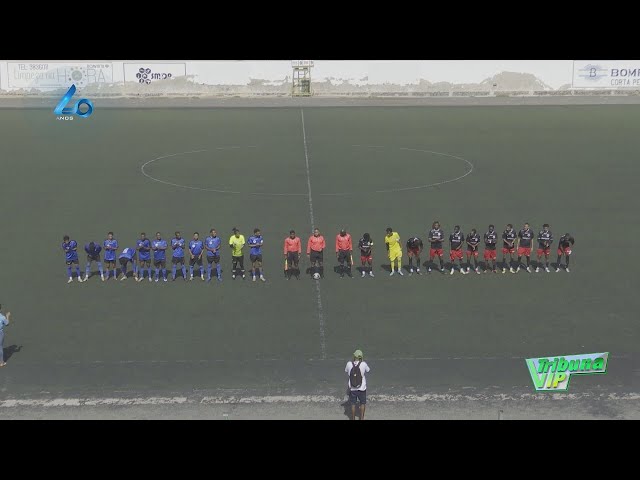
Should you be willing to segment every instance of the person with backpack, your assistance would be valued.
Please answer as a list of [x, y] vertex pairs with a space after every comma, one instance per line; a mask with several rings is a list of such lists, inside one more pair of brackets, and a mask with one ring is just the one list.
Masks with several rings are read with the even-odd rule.
[[347, 363], [345, 370], [349, 378], [348, 382], [349, 394], [349, 400], [351, 404], [351, 420], [355, 420], [356, 405], [359, 401], [360, 407], [360, 420], [364, 420], [366, 404], [366, 379], [365, 374], [371, 370], [365, 361], [363, 361], [363, 352], [360, 350], [356, 350], [353, 355], [353, 360]]

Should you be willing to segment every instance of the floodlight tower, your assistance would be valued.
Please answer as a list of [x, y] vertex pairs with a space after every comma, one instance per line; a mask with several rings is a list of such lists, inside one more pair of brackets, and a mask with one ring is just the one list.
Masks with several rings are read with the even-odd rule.
[[292, 96], [312, 96], [311, 83], [311, 69], [314, 65], [312, 60], [292, 60], [293, 73]]

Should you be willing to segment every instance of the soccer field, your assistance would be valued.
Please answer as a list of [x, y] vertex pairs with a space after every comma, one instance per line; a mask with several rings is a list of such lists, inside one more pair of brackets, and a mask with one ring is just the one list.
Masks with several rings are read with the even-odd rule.
[[[532, 356], [612, 352], [608, 375], [583, 377], [572, 383], [572, 391], [638, 389], [629, 358], [637, 362], [639, 296], [632, 242], [639, 236], [637, 184], [640, 173], [640, 110], [635, 106], [235, 108], [189, 109], [100, 109], [98, 102], [91, 118], [59, 123], [49, 109], [0, 110], [0, 201], [2, 205], [0, 301], [15, 317], [6, 331], [5, 350], [9, 365], [0, 372], [2, 396], [16, 398], [44, 395], [166, 395], [193, 392], [275, 395], [312, 394], [342, 395], [345, 387], [344, 365], [356, 348], [362, 349], [373, 370], [368, 378], [371, 393], [406, 394], [420, 392], [534, 392], [524, 359]], [[222, 248], [223, 282], [101, 282], [97, 275], [85, 283], [68, 284], [61, 241], [64, 233], [78, 241], [82, 271], [86, 257], [81, 246], [90, 241], [100, 242], [113, 230], [121, 248], [132, 246], [142, 230], [151, 238], [159, 230], [168, 241], [178, 229], [188, 241], [196, 230], [203, 237], [214, 227], [226, 243], [235, 225], [248, 237], [256, 226], [263, 232], [265, 283], [231, 279], [230, 248]], [[570, 273], [459, 275], [388, 276], [384, 231], [390, 225], [403, 239], [416, 235], [424, 239], [434, 219], [440, 221], [447, 237], [455, 224], [484, 233], [491, 222], [500, 234], [508, 222], [518, 230], [528, 221], [536, 233], [548, 222], [554, 235], [553, 264], [559, 236], [568, 231], [576, 238]], [[283, 278], [282, 244], [290, 229], [295, 229], [305, 244], [313, 225], [326, 236], [325, 278], [317, 283], [305, 275], [298, 281]], [[356, 241], [367, 231], [374, 237], [374, 278], [341, 278], [335, 272], [334, 237], [344, 226]]]

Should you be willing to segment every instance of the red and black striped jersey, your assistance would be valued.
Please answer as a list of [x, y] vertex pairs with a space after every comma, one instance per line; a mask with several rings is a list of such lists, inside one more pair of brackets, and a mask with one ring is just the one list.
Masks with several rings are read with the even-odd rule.
[[538, 238], [539, 248], [548, 248], [551, 244], [553, 241], [553, 236], [551, 230], [547, 231], [541, 230], [538, 235]]
[[573, 237], [571, 236], [563, 235], [559, 240], [559, 246], [562, 248], [567, 248], [573, 245], [575, 241]]
[[367, 241], [363, 238], [361, 238], [358, 243], [359, 248], [362, 256], [366, 257], [371, 256], [373, 241], [369, 240]]
[[454, 232], [450, 234], [449, 238], [450, 246], [452, 250], [458, 250], [462, 248], [462, 244], [464, 241], [464, 235], [462, 231], [457, 231], [459, 232]]
[[493, 250], [497, 249], [496, 248], [497, 238], [497, 233], [494, 229], [494, 231], [489, 231], [485, 232], [484, 236], [484, 240], [486, 249]]
[[505, 230], [502, 234], [503, 244], [504, 248], [511, 248], [515, 246], [515, 240], [517, 236], [517, 235], [514, 229], [509, 229], [511, 230]]
[[408, 249], [422, 249], [424, 245], [422, 240], [418, 237], [412, 237], [407, 240], [406, 245]]
[[468, 250], [476, 251], [480, 242], [480, 235], [477, 233], [473, 234], [468, 234], [466, 238], [466, 239]]
[[533, 235], [533, 231], [530, 229], [521, 229], [518, 234], [519, 240], [520, 238], [519, 245], [520, 247], [529, 248], [531, 247], [532, 243]]
[[440, 229], [431, 229], [428, 235], [428, 238], [431, 243], [431, 248], [438, 249], [442, 248], [442, 243], [444, 239], [444, 232]]

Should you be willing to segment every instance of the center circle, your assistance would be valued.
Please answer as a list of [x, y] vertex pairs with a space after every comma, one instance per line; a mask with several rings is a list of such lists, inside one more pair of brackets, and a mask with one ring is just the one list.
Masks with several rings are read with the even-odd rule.
[[351, 145], [347, 159], [328, 151], [309, 156], [309, 163], [268, 152], [257, 146], [232, 146], [194, 150], [161, 156], [145, 162], [141, 167], [141, 173], [152, 181], [179, 188], [218, 193], [264, 196], [296, 196], [305, 197], [309, 195], [307, 177], [310, 176], [313, 196], [343, 196], [398, 192], [411, 190], [424, 189], [458, 181], [472, 173], [474, 165], [464, 158], [446, 153], [424, 149], [370, 145]]

